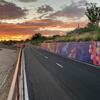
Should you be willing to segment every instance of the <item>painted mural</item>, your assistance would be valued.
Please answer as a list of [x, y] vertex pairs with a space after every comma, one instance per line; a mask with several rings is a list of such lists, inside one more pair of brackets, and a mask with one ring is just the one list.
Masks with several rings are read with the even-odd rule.
[[100, 66], [100, 42], [70, 42], [66, 43], [43, 43], [41, 44], [41, 48], [53, 53], [60, 55], [64, 57], [66, 57], [78, 60], [92, 64]]

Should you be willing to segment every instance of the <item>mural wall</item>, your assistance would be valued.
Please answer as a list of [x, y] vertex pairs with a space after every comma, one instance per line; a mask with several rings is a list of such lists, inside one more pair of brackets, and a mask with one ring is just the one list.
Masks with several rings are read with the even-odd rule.
[[42, 48], [50, 52], [55, 53], [62, 56], [66, 57], [71, 58], [85, 62], [96, 65], [99, 65], [100, 67], [100, 42], [69, 42], [67, 43], [43, 43], [41, 44], [41, 48]]

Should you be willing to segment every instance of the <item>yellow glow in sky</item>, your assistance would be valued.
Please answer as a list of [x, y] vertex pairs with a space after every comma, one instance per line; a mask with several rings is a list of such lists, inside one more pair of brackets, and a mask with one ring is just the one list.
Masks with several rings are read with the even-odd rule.
[[[26, 40], [26, 39], [31, 37], [28, 35], [20, 35], [16, 36], [12, 35], [14, 36], [7, 35], [3, 35], [5, 36], [1, 35], [0, 37], [0, 41], [2, 41], [7, 40], [5, 41], [13, 40], [18, 41], [22, 40]], [[23, 39], [23, 37], [24, 37], [24, 38]]]

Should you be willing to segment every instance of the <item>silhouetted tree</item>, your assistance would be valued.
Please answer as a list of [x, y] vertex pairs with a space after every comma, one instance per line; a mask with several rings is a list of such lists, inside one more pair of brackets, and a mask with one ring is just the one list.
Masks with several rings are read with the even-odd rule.
[[60, 35], [53, 35], [53, 39], [54, 38], [60, 37]]
[[86, 12], [85, 13], [89, 20], [91, 25], [96, 25], [98, 28], [98, 25], [100, 21], [100, 8], [99, 6], [98, 8], [96, 3], [87, 3], [86, 6]]
[[42, 37], [41, 33], [35, 33], [37, 34], [33, 35], [32, 40], [40, 40]]

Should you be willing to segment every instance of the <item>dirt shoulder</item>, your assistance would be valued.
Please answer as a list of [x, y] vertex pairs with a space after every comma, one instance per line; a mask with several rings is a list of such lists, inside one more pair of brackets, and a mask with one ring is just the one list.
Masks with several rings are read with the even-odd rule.
[[11, 47], [7, 46], [9, 47], [5, 46], [7, 47], [1, 46], [0, 47], [0, 100], [6, 100], [7, 98], [11, 83], [13, 75], [14, 72], [17, 59], [19, 49], [18, 51], [18, 49], [14, 47]]

